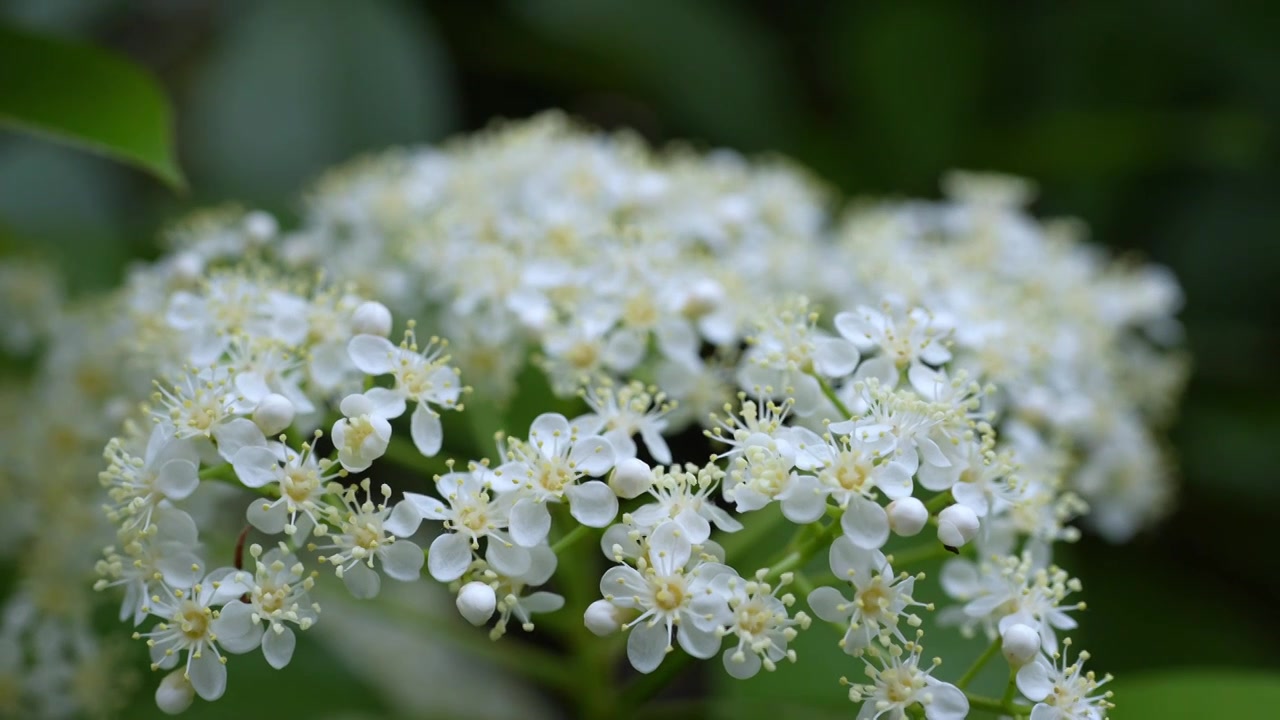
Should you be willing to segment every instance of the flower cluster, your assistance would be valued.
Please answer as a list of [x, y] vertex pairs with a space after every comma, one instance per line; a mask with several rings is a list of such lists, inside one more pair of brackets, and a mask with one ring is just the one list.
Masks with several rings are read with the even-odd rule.
[[[925, 660], [925, 631], [947, 623], [986, 636], [1004, 655], [1018, 672], [1005, 700], [983, 699], [1010, 715], [1097, 719], [1109, 704], [1099, 679], [1064, 659], [1082, 585], [1054, 563], [1055, 544], [1077, 538], [1079, 519], [1113, 541], [1128, 538], [1156, 516], [1169, 490], [1157, 439], [1185, 374], [1176, 348], [1178, 285], [1159, 268], [1114, 265], [1079, 242], [1071, 224], [1038, 222], [1024, 212], [1028, 186], [1003, 177], [951, 176], [945, 202], [876, 204], [834, 220], [829, 197], [795, 167], [749, 162], [732, 153], [652, 152], [631, 135], [598, 136], [549, 114], [438, 148], [387, 153], [330, 173], [312, 192], [299, 227], [284, 231], [265, 213], [223, 210], [196, 217], [172, 233], [170, 252], [131, 273], [123, 288], [92, 308], [45, 308], [6, 320], [7, 346], [45, 349], [39, 383], [0, 395], [14, 422], [12, 472], [0, 477], [0, 531], [21, 539], [66, 523], [62, 542], [44, 543], [0, 623], [0, 709], [25, 708], [43, 676], [26, 666], [27, 645], [47, 642], [53, 597], [75, 597], [84, 620], [62, 643], [71, 666], [110, 651], [88, 631], [88, 598], [45, 591], [91, 570], [84, 545], [106, 546], [92, 570], [150, 651], [158, 706], [170, 713], [225, 693], [231, 656], [260, 650], [273, 669], [289, 664], [301, 633], [320, 621], [330, 582], [363, 600], [378, 597], [384, 578], [413, 583], [424, 573], [448, 590], [462, 618], [500, 640], [514, 624], [531, 633], [539, 616], [573, 613], [582, 620], [537, 622], [573, 649], [621, 632], [632, 668], [659, 676], [669, 654], [719, 661], [740, 680], [800, 659], [792, 642], [818, 619], [868, 680], [845, 682], [862, 718], [963, 718], [974, 701], [952, 658]], [[730, 539], [792, 527], [792, 539], [768, 557]], [[944, 559], [941, 597], [922, 591], [921, 561]], [[70, 457], [47, 488], [42, 459], [55, 452]], [[96, 516], [82, 478], [96, 473], [103, 491]]]

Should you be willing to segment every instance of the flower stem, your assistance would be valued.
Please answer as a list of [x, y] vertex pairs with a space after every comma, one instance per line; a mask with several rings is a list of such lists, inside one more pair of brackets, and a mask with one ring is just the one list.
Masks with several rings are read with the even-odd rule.
[[550, 546], [551, 551], [558, 555], [563, 551], [590, 533], [591, 529], [584, 525], [578, 525], [560, 538]]
[[999, 652], [1001, 645], [1001, 639], [997, 637], [961, 677], [956, 684], [958, 688], [963, 689], [972, 681], [989, 660]]
[[844, 418], [852, 418], [853, 415], [839, 398], [826, 379], [811, 371], [809, 374], [816, 379], [824, 395]]

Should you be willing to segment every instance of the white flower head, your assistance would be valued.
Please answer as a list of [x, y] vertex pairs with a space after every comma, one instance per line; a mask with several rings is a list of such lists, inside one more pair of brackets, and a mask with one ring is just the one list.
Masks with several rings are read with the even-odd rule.
[[450, 582], [463, 576], [480, 550], [480, 540], [487, 540], [487, 556], [489, 564], [503, 574], [518, 575], [527, 571], [532, 561], [529, 550], [514, 543], [508, 531], [513, 506], [516, 501], [516, 493], [496, 493], [489, 485], [495, 474], [480, 466], [474, 466], [471, 470], [451, 472], [437, 478], [436, 487], [444, 501], [423, 494], [406, 493], [403, 505], [412, 507], [422, 519], [443, 521], [445, 531], [435, 538], [428, 551], [428, 571], [437, 581]]
[[912, 595], [917, 577], [902, 573], [895, 575], [886, 557], [880, 551], [861, 548], [846, 536], [834, 540], [829, 553], [830, 566], [836, 577], [850, 583], [854, 592], [852, 601], [834, 588], [825, 586], [814, 589], [808, 596], [808, 603], [815, 614], [825, 621], [848, 626], [840, 644], [845, 652], [856, 656], [875, 649], [875, 643], [887, 648], [892, 641], [907, 642], [899, 623], [904, 620], [912, 627], [919, 627], [922, 619], [908, 611], [912, 607], [933, 608], [915, 600]]
[[536, 417], [531, 426], [528, 441], [508, 440], [506, 446], [507, 461], [493, 472], [491, 481], [496, 490], [516, 496], [510, 515], [510, 536], [520, 546], [533, 547], [545, 541], [552, 521], [546, 504], [567, 501], [571, 515], [581, 523], [590, 527], [605, 527], [615, 518], [618, 510], [617, 496], [604, 481], [597, 480], [581, 481], [585, 476], [602, 477], [614, 466], [615, 453], [612, 444], [601, 436], [585, 433], [558, 413], [546, 413]]
[[784, 659], [796, 662], [796, 651], [787, 647], [798, 633], [796, 628], [807, 629], [811, 619], [801, 611], [790, 617], [789, 609], [796, 599], [789, 593], [779, 596], [778, 591], [793, 580], [791, 574], [784, 572], [777, 587], [765, 582], [768, 570], [761, 569], [753, 580], [745, 580], [732, 573], [719, 574], [713, 582], [721, 592], [727, 594], [733, 620], [720, 630], [723, 634], [733, 636], [738, 643], [727, 648], [723, 655], [724, 666], [730, 675], [739, 679], [749, 678], [758, 673], [761, 667], [768, 671], [776, 670], [776, 663]]
[[220, 630], [217, 608], [246, 592], [245, 574], [232, 568], [223, 568], [212, 572], [202, 581], [184, 589], [159, 585], [159, 592], [151, 597], [146, 611], [163, 619], [150, 633], [134, 633], [134, 638], [146, 638], [154, 669], [170, 669], [178, 665], [180, 653], [186, 653], [184, 675], [199, 696], [210, 701], [218, 699], [226, 689], [225, 657], [220, 652], [216, 641]]
[[918, 704], [922, 706], [927, 720], [961, 720], [969, 714], [969, 702], [964, 693], [952, 684], [937, 680], [930, 674], [942, 661], [935, 657], [932, 667], [925, 669], [920, 667], [922, 647], [916, 642], [908, 642], [904, 649], [896, 645], [890, 645], [888, 651], [872, 656], [876, 661], [866, 660], [866, 673], [872, 683], [855, 685], [842, 677], [842, 682], [850, 686], [849, 695], [851, 701], [862, 703], [857, 720], [906, 720], [907, 708]]
[[240, 653], [251, 651], [260, 645], [268, 664], [277, 669], [285, 667], [292, 658], [296, 643], [294, 632], [286, 623], [294, 625], [305, 631], [318, 619], [319, 605], [310, 600], [309, 591], [313, 588], [315, 573], [308, 573], [284, 544], [263, 554], [261, 546], [255, 544], [249, 548], [256, 565], [252, 579], [246, 579], [248, 603], [238, 600], [229, 602], [222, 608], [219, 620], [219, 640], [228, 651]]
[[[1110, 691], [1098, 692], [1101, 686], [1111, 681], [1112, 676], [1108, 674], [1100, 679], [1091, 671], [1084, 671], [1083, 666], [1090, 656], [1082, 651], [1075, 662], [1068, 665], [1064, 654], [1053, 653], [1053, 660], [1042, 655], [1020, 668], [1016, 676], [1016, 685], [1024, 696], [1036, 703], [1031, 712], [1031, 720], [1105, 720], [1107, 710], [1113, 707]], [[1068, 638], [1064, 643], [1069, 649], [1071, 642]]]
[[[345, 417], [336, 421], [332, 429], [333, 441], [338, 450], [340, 463], [348, 472], [359, 472], [367, 469], [374, 461], [385, 453], [391, 438], [392, 430], [388, 418], [397, 416], [394, 403], [378, 405], [374, 400], [387, 401], [385, 394], [373, 394], [372, 389], [369, 393], [349, 395], [342, 400], [340, 408]], [[403, 401], [399, 405], [403, 413]]]
[[637, 447], [633, 438], [639, 434], [651, 458], [659, 464], [669, 464], [672, 460], [671, 452], [662, 434], [668, 429], [666, 417], [676, 406], [660, 391], [637, 381], [618, 387], [607, 381], [591, 385], [582, 393], [591, 412], [575, 419], [573, 424], [585, 434], [600, 434], [612, 444], [618, 461], [637, 457]]
[[696, 545], [706, 542], [710, 536], [712, 525], [724, 532], [736, 532], [742, 529], [742, 524], [718, 506], [712, 496], [725, 473], [712, 462], [702, 467], [690, 465], [684, 469], [674, 466], [667, 472], [662, 467], [654, 468], [648, 494], [654, 500], [641, 506], [629, 514], [629, 522], [643, 533], [648, 534], [665, 522], [675, 522], [690, 542]]
[[[391, 497], [391, 488], [385, 484], [380, 487], [381, 501], [376, 503], [372, 499], [371, 481], [367, 478], [358, 485], [343, 489], [335, 483], [329, 484], [329, 493], [340, 495], [342, 508], [329, 506], [325, 523], [315, 529], [316, 541], [307, 546], [314, 551], [330, 551], [319, 559], [332, 565], [352, 595], [359, 598], [373, 598], [380, 590], [380, 578], [374, 569], [376, 561], [390, 578], [407, 582], [417, 580], [425, 559], [421, 548], [407, 538], [416, 531], [421, 521], [418, 511], [411, 503], [403, 502], [390, 507], [386, 502]], [[358, 490], [363, 490], [365, 497], [363, 503], [358, 496]]]

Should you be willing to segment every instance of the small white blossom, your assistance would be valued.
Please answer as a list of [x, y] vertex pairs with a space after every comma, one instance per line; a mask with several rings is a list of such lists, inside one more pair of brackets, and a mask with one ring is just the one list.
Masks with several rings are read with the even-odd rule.
[[[422, 549], [407, 538], [416, 531], [421, 521], [417, 510], [411, 503], [403, 502], [391, 507], [384, 502], [391, 496], [390, 486], [382, 485], [380, 489], [383, 502], [375, 503], [372, 499], [371, 483], [367, 478], [360, 482], [359, 490], [364, 490], [365, 500], [360, 502], [357, 487], [340, 488], [335, 482], [329, 485], [328, 492], [340, 495], [342, 508], [329, 506], [325, 523], [316, 527], [315, 534], [317, 541], [308, 546], [310, 550], [330, 552], [321, 556], [322, 561], [331, 564], [352, 595], [359, 598], [372, 598], [380, 591], [380, 576], [373, 570], [377, 560], [385, 574], [394, 579], [407, 582], [417, 580], [425, 559]], [[337, 529], [329, 531], [328, 524]]]

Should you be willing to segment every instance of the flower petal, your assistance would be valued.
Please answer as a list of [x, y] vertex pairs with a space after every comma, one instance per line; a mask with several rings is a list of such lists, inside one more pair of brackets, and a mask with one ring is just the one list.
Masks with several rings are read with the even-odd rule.
[[545, 502], [541, 502], [525, 497], [515, 503], [510, 514], [510, 524], [508, 529], [514, 542], [522, 547], [533, 547], [543, 542], [549, 534], [552, 519]]
[[593, 436], [580, 439], [574, 443], [569, 458], [574, 465], [576, 470], [583, 474], [598, 477], [605, 475], [613, 466], [615, 461], [614, 449], [611, 443], [602, 437]]
[[654, 671], [664, 659], [670, 640], [666, 626], [660, 623], [649, 624], [641, 623], [632, 628], [628, 638], [627, 647], [628, 658], [637, 671], [647, 674]]
[[556, 413], [544, 413], [535, 418], [530, 428], [529, 440], [545, 457], [552, 458], [560, 456], [563, 450], [570, 441], [571, 433], [569, 423], [563, 415]]
[[437, 537], [430, 546], [427, 559], [428, 569], [432, 577], [441, 582], [450, 582], [459, 578], [466, 570], [472, 559], [470, 540], [459, 533], [444, 533]]
[[809, 594], [807, 601], [812, 611], [821, 619], [826, 622], [843, 623], [847, 622], [853, 613], [854, 607], [847, 598], [836, 589], [828, 586], [822, 586], [815, 589]]
[[846, 535], [858, 546], [867, 549], [877, 549], [883, 546], [889, 537], [889, 525], [886, 511], [878, 503], [864, 498], [858, 497], [851, 501], [842, 518], [842, 527]]
[[386, 338], [374, 335], [362, 334], [352, 338], [347, 345], [347, 351], [353, 364], [362, 372], [369, 375], [380, 375], [393, 372], [400, 349]]
[[360, 599], [370, 599], [377, 596], [380, 590], [380, 575], [361, 561], [344, 570], [342, 580], [353, 597]]
[[276, 669], [283, 669], [291, 660], [296, 644], [296, 637], [291, 629], [282, 625], [278, 625], [266, 631], [262, 643], [264, 656], [270, 666]]
[[384, 574], [393, 579], [406, 582], [416, 581], [420, 576], [420, 572], [425, 560], [422, 550], [419, 546], [408, 540], [399, 540], [379, 549], [378, 554]]
[[272, 450], [265, 446], [245, 446], [235, 453], [232, 462], [233, 468], [241, 483], [250, 488], [260, 488], [277, 481], [281, 478], [282, 473], [277, 456]]
[[601, 528], [608, 526], [616, 516], [618, 511], [618, 500], [616, 495], [603, 481], [591, 481], [568, 486], [565, 491], [569, 501], [571, 515], [580, 522], [588, 527]]
[[220, 698], [226, 690], [227, 670], [216, 654], [209, 648], [204, 648], [197, 656], [193, 656], [188, 665], [188, 679], [198, 695], [206, 701], [214, 701]]
[[424, 403], [419, 403], [414, 412], [411, 419], [411, 435], [416, 448], [426, 457], [434, 457], [442, 448], [443, 435], [442, 425], [438, 414]]

